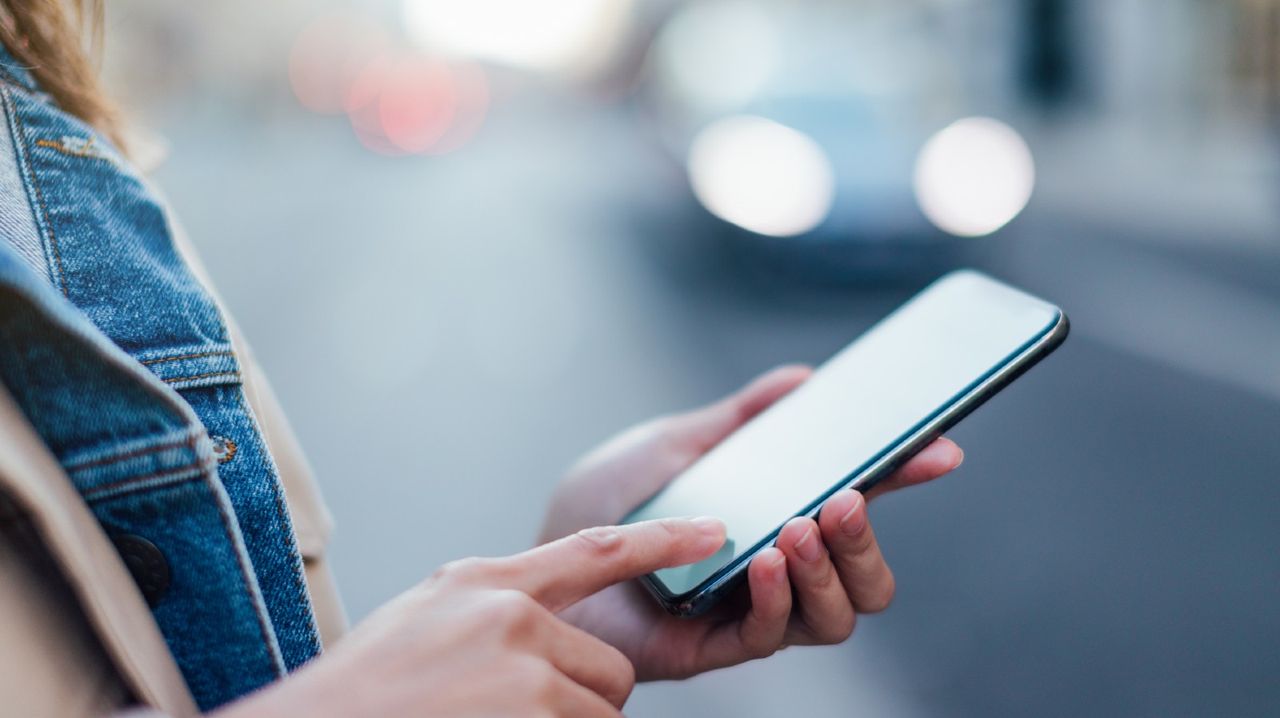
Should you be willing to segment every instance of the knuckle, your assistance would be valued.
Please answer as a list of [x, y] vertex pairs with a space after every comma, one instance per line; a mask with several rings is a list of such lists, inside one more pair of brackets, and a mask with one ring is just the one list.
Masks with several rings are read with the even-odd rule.
[[856, 534], [848, 538], [846, 544], [850, 553], [854, 555], [858, 555], [866, 553], [872, 550], [876, 544], [874, 533], [871, 529], [869, 523], [865, 523], [859, 527]]
[[686, 522], [672, 518], [664, 518], [657, 521], [657, 525], [664, 533], [664, 538], [671, 540], [682, 538], [687, 533], [687, 526]]
[[537, 704], [548, 705], [554, 704], [557, 695], [560, 689], [559, 675], [548, 663], [538, 662], [530, 670], [527, 680], [529, 692]]
[[616, 648], [610, 647], [612, 659], [614, 666], [612, 673], [618, 695], [619, 702], [624, 702], [635, 686], [636, 680], [636, 673], [633, 664]]
[[472, 557], [448, 562], [437, 569], [431, 577], [432, 582], [447, 584], [465, 584], [476, 580], [485, 572], [486, 560]]
[[676, 654], [667, 666], [668, 668], [667, 676], [675, 680], [682, 680], [696, 676], [706, 671], [707, 667], [700, 659], [699, 655], [695, 652]]
[[541, 707], [549, 704], [549, 700], [554, 694], [554, 683], [555, 673], [549, 664], [540, 659], [529, 657], [515, 663], [511, 671], [512, 677], [512, 688], [528, 705]]
[[896, 581], [890, 572], [877, 588], [872, 592], [861, 608], [863, 613], [877, 613], [883, 611], [889, 607], [896, 593]]
[[624, 702], [635, 687], [637, 678], [634, 666], [628, 661], [624, 659], [622, 662], [622, 666], [620, 678], [621, 692], [621, 698]]
[[841, 637], [839, 642], [843, 642], [848, 640], [852, 637], [856, 630], [857, 624], [857, 617], [856, 613], [851, 613], [849, 619]]
[[[812, 576], [808, 583], [811, 588], [817, 592], [826, 592], [832, 590], [838, 582], [839, 576], [834, 566], [830, 561], [826, 561], [824, 565]], [[843, 586], [841, 590], [843, 593]]]
[[596, 558], [605, 558], [613, 556], [622, 550], [624, 542], [621, 530], [615, 526], [600, 526], [583, 529], [574, 534], [573, 540], [578, 550]]
[[775, 654], [779, 650], [780, 645], [772, 643], [762, 643], [748, 646], [748, 653], [751, 658], [757, 660], [768, 658]]
[[690, 464], [693, 458], [686, 425], [687, 421], [682, 416], [674, 415], [661, 418], [656, 421], [654, 426], [655, 446], [661, 465], [672, 471], [678, 471]]
[[505, 631], [510, 632], [528, 625], [536, 619], [538, 604], [531, 597], [524, 593], [516, 590], [501, 590], [492, 592], [484, 611], [485, 619]]
[[852, 636], [856, 623], [856, 616], [851, 610], [848, 615], [827, 624], [821, 637], [824, 643], [833, 644], [841, 643], [847, 640]]
[[655, 437], [661, 448], [679, 448], [680, 440], [683, 433], [681, 429], [681, 416], [676, 414], [669, 414], [655, 419], [652, 426]]
[[755, 660], [767, 658], [776, 653], [781, 647], [780, 640], [775, 640], [760, 638], [744, 641], [743, 646], [749, 658]]

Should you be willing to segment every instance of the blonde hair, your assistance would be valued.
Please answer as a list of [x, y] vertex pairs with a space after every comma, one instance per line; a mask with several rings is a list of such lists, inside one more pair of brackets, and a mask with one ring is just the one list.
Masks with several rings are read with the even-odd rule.
[[103, 9], [103, 0], [0, 0], [0, 41], [14, 58], [28, 67], [42, 90], [50, 95], [61, 109], [76, 116], [105, 134], [117, 144], [121, 144], [119, 115], [115, 106], [104, 93], [99, 81], [96, 63], [90, 58], [97, 55], [101, 45]]

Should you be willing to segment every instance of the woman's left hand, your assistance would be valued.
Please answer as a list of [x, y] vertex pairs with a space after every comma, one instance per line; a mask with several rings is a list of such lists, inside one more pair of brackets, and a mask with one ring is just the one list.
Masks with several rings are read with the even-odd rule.
[[[635, 581], [613, 586], [564, 611], [562, 617], [620, 649], [633, 663], [639, 680], [680, 678], [770, 655], [788, 645], [840, 643], [851, 635], [858, 614], [878, 612], [888, 606], [894, 592], [894, 579], [882, 555], [869, 522], [863, 495], [844, 489], [827, 501], [817, 519], [794, 518], [783, 529], [775, 545], [756, 556], [749, 565], [747, 594], [729, 598], [706, 615], [691, 620], [669, 616]], [[546, 542], [588, 527], [613, 524], [743, 424], [807, 379], [812, 370], [796, 366], [774, 369], [718, 403], [684, 414], [660, 418], [625, 431], [584, 458], [557, 488], [539, 541]], [[938, 439], [870, 491], [866, 499], [942, 476], [960, 464], [963, 452], [949, 439]]]

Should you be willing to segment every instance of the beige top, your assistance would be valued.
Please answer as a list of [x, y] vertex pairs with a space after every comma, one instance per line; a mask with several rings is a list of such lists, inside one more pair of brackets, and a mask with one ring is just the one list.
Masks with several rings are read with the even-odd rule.
[[[114, 547], [6, 390], [0, 388], [0, 621], [4, 637], [0, 644], [0, 714], [19, 716], [100, 716], [123, 711], [140, 704], [177, 717], [199, 713], [143, 598]], [[224, 308], [233, 344], [241, 365], [244, 389], [277, 464], [295, 528], [322, 640], [329, 645], [344, 633], [347, 622], [324, 554], [333, 524], [301, 448], [248, 345]], [[173, 226], [175, 240], [197, 277], [218, 297], [179, 226]]]

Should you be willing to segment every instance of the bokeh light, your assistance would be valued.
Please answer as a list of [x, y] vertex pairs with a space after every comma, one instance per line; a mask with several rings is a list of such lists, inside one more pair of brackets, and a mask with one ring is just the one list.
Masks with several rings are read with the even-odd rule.
[[414, 55], [380, 57], [366, 67], [347, 99], [348, 115], [359, 139], [370, 149], [385, 154], [413, 154], [427, 150], [446, 133], [456, 110], [456, 94], [448, 68], [441, 62]]
[[685, 5], [663, 28], [652, 50], [652, 70], [663, 87], [675, 94], [677, 101], [706, 112], [738, 112], [758, 95], [777, 70], [782, 52], [775, 18], [771, 17], [769, 9], [751, 0], [716, 0]]
[[458, 148], [476, 132], [486, 114], [489, 98], [487, 79], [482, 70], [474, 65], [454, 65], [415, 53], [384, 55], [371, 62], [353, 85], [345, 102], [351, 124], [360, 142], [373, 151], [389, 155], [412, 154], [441, 154]]
[[805, 233], [820, 225], [830, 211], [834, 195], [834, 174], [827, 156], [815, 141], [797, 130], [761, 117], [741, 115], [722, 119], [705, 128], [694, 138], [688, 157], [688, 172], [694, 194], [711, 213], [731, 223], [760, 234], [775, 236], [790, 236]]
[[390, 45], [388, 34], [380, 25], [366, 17], [350, 13], [332, 13], [318, 17], [306, 26], [295, 39], [289, 56], [289, 76], [291, 88], [300, 103], [310, 111], [327, 114], [338, 114], [347, 110], [345, 103], [353, 85], [364, 72], [368, 64], [387, 52]]
[[388, 140], [399, 149], [408, 153], [422, 152], [433, 146], [447, 131], [455, 114], [457, 98], [452, 76], [442, 63], [429, 61], [419, 57], [410, 57], [403, 60], [384, 78], [378, 102], [379, 124]]
[[448, 65], [452, 77], [454, 97], [454, 109], [452, 121], [446, 133], [442, 136], [430, 147], [423, 151], [426, 154], [443, 154], [454, 151], [467, 143], [478, 131], [488, 113], [491, 97], [488, 76], [481, 66], [467, 62], [453, 62]]
[[547, 4], [525, 0], [404, 0], [403, 11], [406, 31], [425, 50], [536, 70], [581, 72], [611, 56], [629, 25], [631, 3], [627, 0], [556, 0]]
[[385, 27], [367, 17], [352, 13], [330, 13], [313, 20], [295, 38], [289, 58], [289, 82], [301, 106], [321, 114], [346, 114], [359, 142], [370, 150], [387, 155], [442, 154], [459, 148], [477, 133], [489, 108], [490, 96], [488, 77], [483, 69], [473, 62], [407, 48], [393, 40]]
[[1008, 125], [990, 118], [974, 117], [957, 121], [934, 135], [921, 150], [915, 167], [914, 186], [919, 206], [928, 219], [940, 229], [956, 236], [973, 237], [991, 234], [1007, 224], [1023, 210], [1031, 197], [1035, 180], [1034, 162], [1029, 148], [1021, 136]]

